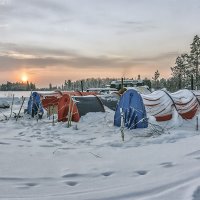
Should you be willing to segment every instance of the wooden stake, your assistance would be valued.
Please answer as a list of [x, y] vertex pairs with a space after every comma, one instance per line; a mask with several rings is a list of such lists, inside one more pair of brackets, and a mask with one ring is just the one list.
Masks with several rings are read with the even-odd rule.
[[50, 104], [48, 107], [48, 117], [50, 121]]
[[71, 102], [72, 100], [70, 95], [69, 94], [70, 100], [69, 104], [68, 117], [68, 121], [67, 126], [69, 129], [70, 125], [70, 121], [71, 109]]
[[83, 93], [83, 81], [81, 79], [81, 90]]
[[22, 103], [20, 107], [20, 109], [16, 118], [16, 122], [17, 121], [20, 115], [21, 110], [23, 106], [25, 99], [26, 98], [22, 96]]
[[71, 126], [73, 114], [74, 106], [75, 103], [74, 103], [72, 99], [72, 108], [70, 114], [70, 126]]
[[198, 114], [196, 117], [196, 130], [197, 132], [199, 127], [198, 118]]
[[14, 99], [14, 95], [13, 93], [12, 99], [11, 110], [10, 117], [8, 118], [11, 118], [13, 109]]
[[54, 116], [54, 103], [53, 106], [53, 118], [52, 125], [54, 126], [55, 125]]
[[121, 118], [121, 125], [120, 129], [121, 133], [122, 141], [124, 141], [124, 111], [123, 113], [122, 108], [120, 108]]

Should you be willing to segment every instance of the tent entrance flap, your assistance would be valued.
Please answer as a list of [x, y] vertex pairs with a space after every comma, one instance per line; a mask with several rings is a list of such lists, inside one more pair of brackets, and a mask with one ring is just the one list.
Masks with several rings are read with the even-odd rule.
[[120, 127], [121, 125], [121, 110], [124, 114], [124, 122], [126, 128], [130, 129], [143, 128], [147, 128], [148, 126], [148, 121], [147, 119], [145, 107], [141, 96], [136, 90], [130, 89], [132, 90], [127, 90], [121, 97], [119, 102], [117, 106], [114, 118], [114, 125]]

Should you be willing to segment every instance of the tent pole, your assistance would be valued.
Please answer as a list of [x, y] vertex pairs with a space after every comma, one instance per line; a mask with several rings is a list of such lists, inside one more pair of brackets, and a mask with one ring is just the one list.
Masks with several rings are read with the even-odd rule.
[[55, 125], [54, 118], [54, 103], [53, 105], [53, 109], [52, 107], [53, 113], [53, 118], [52, 125], [54, 126]]
[[124, 141], [124, 111], [123, 113], [122, 108], [120, 108], [121, 118], [121, 125], [120, 129], [121, 133], [122, 141]]
[[198, 114], [196, 117], [196, 130], [197, 132], [199, 127], [198, 120]]
[[123, 85], [124, 80], [125, 79], [121, 78], [121, 89], [123, 89], [124, 85], [123, 87], [124, 83]]
[[83, 81], [81, 79], [81, 90], [83, 93]]
[[67, 126], [69, 129], [70, 125], [70, 119], [71, 105], [71, 95], [69, 95], [70, 100], [69, 103], [68, 116], [68, 121]]
[[72, 99], [72, 106], [70, 114], [70, 124], [69, 125], [71, 126], [73, 114], [74, 106], [75, 103], [74, 103]]

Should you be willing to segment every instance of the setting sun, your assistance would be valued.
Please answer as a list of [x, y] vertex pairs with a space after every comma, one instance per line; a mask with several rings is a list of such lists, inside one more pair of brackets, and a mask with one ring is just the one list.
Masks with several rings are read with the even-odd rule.
[[21, 76], [21, 80], [24, 82], [27, 82], [28, 80], [28, 78], [26, 74], [24, 74]]

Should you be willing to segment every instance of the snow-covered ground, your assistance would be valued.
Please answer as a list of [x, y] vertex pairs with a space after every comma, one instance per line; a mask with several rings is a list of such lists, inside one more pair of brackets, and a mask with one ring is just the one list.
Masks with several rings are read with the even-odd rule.
[[[66, 123], [56, 123], [53, 127], [52, 120], [45, 117], [38, 122], [34, 119], [25, 116], [17, 121], [13, 118], [9, 120], [0, 121], [0, 199], [52, 200], [81, 200], [85, 199], [98, 200], [119, 200], [123, 199], [138, 200], [200, 200], [200, 130], [196, 132], [195, 121], [196, 119], [188, 121], [182, 120], [176, 114], [170, 122], [159, 124], [159, 127], [152, 125], [146, 130], [125, 130], [125, 141], [122, 143], [120, 129], [113, 126], [114, 112], [106, 108], [106, 113], [89, 113], [81, 119], [80, 123], [72, 123], [72, 127], [68, 128]], [[21, 100], [20, 93], [15, 98], [14, 112], [18, 112]], [[0, 96], [10, 102], [12, 98], [12, 94], [0, 93]], [[3, 114], [9, 116], [10, 109], [0, 111], [0, 119], [4, 120]], [[156, 124], [152, 117], [149, 122]], [[163, 127], [162, 135], [158, 135]], [[28, 94], [23, 94], [23, 96], [28, 96]]]

